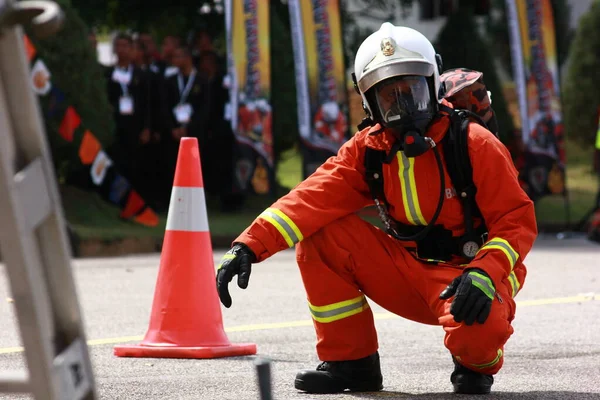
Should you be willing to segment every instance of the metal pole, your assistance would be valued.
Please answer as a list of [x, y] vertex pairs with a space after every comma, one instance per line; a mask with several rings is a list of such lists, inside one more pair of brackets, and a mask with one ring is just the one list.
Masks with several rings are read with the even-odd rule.
[[271, 373], [270, 369], [271, 364], [271, 360], [267, 358], [258, 358], [255, 362], [256, 367], [259, 386], [260, 396], [260, 400], [273, 400], [272, 394]]

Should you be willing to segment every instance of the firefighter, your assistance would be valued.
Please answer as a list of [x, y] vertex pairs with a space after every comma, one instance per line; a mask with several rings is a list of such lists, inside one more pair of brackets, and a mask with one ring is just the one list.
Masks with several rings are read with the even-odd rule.
[[[468, 148], [473, 170], [473, 181], [477, 189], [476, 201], [487, 229], [478, 243], [461, 241], [465, 231], [463, 208], [440, 157], [441, 142], [449, 128], [449, 116], [440, 110], [451, 105], [444, 100], [440, 81], [441, 59], [425, 36], [414, 30], [385, 23], [362, 43], [355, 58], [355, 80], [366, 110], [374, 124], [361, 130], [349, 140], [313, 174], [263, 212], [234, 242], [221, 261], [217, 274], [217, 287], [222, 304], [228, 308], [233, 303], [227, 286], [236, 274], [239, 288], [247, 289], [252, 264], [260, 262], [282, 250], [296, 246], [296, 257], [306, 292], [317, 338], [316, 351], [321, 362], [315, 370], [300, 371], [295, 380], [295, 388], [309, 393], [331, 393], [345, 391], [377, 391], [383, 388], [376, 330], [368, 298], [393, 313], [419, 323], [441, 326], [445, 332], [444, 342], [455, 367], [449, 378], [456, 393], [486, 394], [490, 392], [494, 376], [503, 366], [505, 344], [513, 332], [512, 322], [515, 316], [515, 296], [524, 284], [526, 268], [523, 262], [537, 235], [533, 203], [522, 190], [509, 153], [497, 137], [478, 123], [468, 125]], [[367, 148], [384, 150], [387, 155], [382, 170], [389, 217], [407, 227], [407, 232], [417, 232], [400, 240], [360, 218], [356, 212], [373, 203], [365, 172], [365, 153]]]

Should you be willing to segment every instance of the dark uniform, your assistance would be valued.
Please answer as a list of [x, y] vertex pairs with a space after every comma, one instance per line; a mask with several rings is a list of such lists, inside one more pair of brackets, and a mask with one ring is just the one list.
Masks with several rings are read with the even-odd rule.
[[120, 171], [135, 184], [138, 179], [134, 175], [134, 167], [140, 144], [140, 136], [143, 130], [150, 127], [148, 101], [148, 85], [145, 72], [131, 64], [128, 68], [110, 67], [106, 71], [108, 99], [113, 109], [116, 131], [116, 137], [114, 148], [111, 152], [113, 158]]
[[206, 130], [209, 112], [208, 103], [208, 93], [206, 81], [195, 70], [187, 77], [180, 72], [167, 78], [164, 82], [164, 87], [162, 103], [162, 118], [164, 125], [164, 130], [165, 155], [168, 159], [168, 169], [167, 184], [172, 184], [179, 145], [179, 141], [171, 135], [174, 128], [186, 127], [186, 137], [197, 137], [202, 156], [205, 152]]

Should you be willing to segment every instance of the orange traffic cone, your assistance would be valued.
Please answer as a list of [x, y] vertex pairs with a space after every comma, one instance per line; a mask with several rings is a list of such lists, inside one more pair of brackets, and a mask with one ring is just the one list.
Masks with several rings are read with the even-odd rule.
[[144, 339], [139, 345], [123, 345], [114, 347], [114, 355], [122, 357], [182, 358], [213, 358], [256, 354], [256, 344], [230, 344], [223, 328], [221, 310], [216, 288], [213, 255], [208, 223], [197, 138], [181, 138], [172, 193], [169, 208], [163, 248], [149, 327]]

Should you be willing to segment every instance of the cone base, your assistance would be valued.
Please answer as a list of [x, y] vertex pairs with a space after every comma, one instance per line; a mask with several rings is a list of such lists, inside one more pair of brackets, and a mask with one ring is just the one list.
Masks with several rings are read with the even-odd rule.
[[186, 347], [164, 346], [130, 345], [114, 346], [114, 355], [120, 357], [160, 358], [204, 359], [240, 356], [253, 355], [257, 354], [257, 349], [256, 344], [250, 343], [244, 343], [240, 344], [231, 344], [223, 346], [214, 346]]

